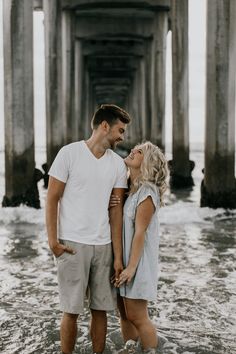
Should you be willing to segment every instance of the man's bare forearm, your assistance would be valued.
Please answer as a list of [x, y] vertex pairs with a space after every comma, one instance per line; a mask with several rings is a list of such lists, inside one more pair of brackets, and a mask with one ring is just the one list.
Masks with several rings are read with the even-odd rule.
[[46, 222], [48, 238], [49, 247], [52, 249], [57, 243], [57, 228], [58, 208], [58, 199], [54, 197], [55, 198], [50, 197], [47, 201], [46, 212]]
[[56, 257], [60, 256], [64, 251], [68, 252], [73, 253], [73, 251], [70, 247], [60, 244], [57, 238], [58, 213], [58, 206], [63, 194], [65, 186], [66, 184], [52, 177], [49, 178], [49, 183], [47, 199], [46, 206], [46, 223], [48, 236], [48, 240], [49, 246], [53, 253]]
[[122, 254], [123, 256], [122, 247], [122, 232], [123, 212], [122, 207], [118, 206], [110, 209], [110, 218], [111, 236], [113, 247], [114, 256], [115, 260], [120, 260], [122, 263]]
[[73, 254], [75, 253], [75, 250], [68, 246], [59, 243], [57, 236], [57, 229], [58, 211], [58, 207], [59, 199], [56, 197], [50, 197], [47, 202], [46, 213], [46, 223], [48, 236], [48, 240], [49, 246], [51, 250], [56, 257], [60, 256], [63, 252], [67, 252]]

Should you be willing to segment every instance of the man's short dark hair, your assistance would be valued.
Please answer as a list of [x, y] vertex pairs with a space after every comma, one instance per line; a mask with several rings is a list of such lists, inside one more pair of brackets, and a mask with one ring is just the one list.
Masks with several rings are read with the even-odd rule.
[[94, 114], [94, 115], [91, 122], [92, 129], [96, 129], [102, 122], [103, 121], [105, 121], [111, 126], [117, 123], [117, 119], [126, 124], [130, 124], [131, 119], [129, 115], [126, 111], [119, 107], [113, 104], [102, 104], [97, 110]]

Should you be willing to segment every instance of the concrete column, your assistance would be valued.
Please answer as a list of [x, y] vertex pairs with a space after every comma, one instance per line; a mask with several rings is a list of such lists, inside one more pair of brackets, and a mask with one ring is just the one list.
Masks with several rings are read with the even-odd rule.
[[154, 36], [152, 46], [152, 76], [151, 74], [152, 86], [151, 94], [152, 100], [151, 130], [151, 139], [153, 143], [158, 145], [164, 151], [165, 143], [165, 98], [166, 76], [166, 39], [168, 31], [168, 16], [167, 12], [156, 12], [155, 15], [153, 24], [153, 28]]
[[84, 133], [83, 138], [87, 139], [89, 137], [90, 133], [90, 127], [89, 127], [91, 119], [90, 114], [90, 85], [89, 74], [88, 70], [85, 70], [84, 77], [84, 89], [85, 95], [84, 93], [83, 114], [82, 121], [83, 129]]
[[189, 101], [188, 94], [189, 90], [188, 79], [188, 6], [188, 0], [172, 0], [171, 5], [172, 16], [171, 17], [172, 22], [171, 26], [172, 30], [172, 69], [173, 73], [172, 86], [173, 121], [173, 160], [171, 164], [171, 185], [174, 187], [184, 187], [193, 185], [193, 181], [191, 175], [192, 166], [189, 160], [189, 124], [188, 117]]
[[132, 123], [130, 126], [132, 127], [131, 140], [132, 145], [134, 146], [134, 144], [140, 143], [142, 138], [141, 139], [140, 115], [141, 115], [140, 111], [141, 107], [139, 93], [140, 77], [140, 73], [138, 69], [135, 73], [131, 88], [131, 109], [130, 113], [132, 118]]
[[89, 137], [91, 135], [92, 131], [91, 124], [91, 120], [93, 116], [94, 112], [95, 100], [95, 94], [92, 82], [90, 75], [88, 76], [89, 82], [89, 101], [88, 112], [87, 129], [87, 136]]
[[47, 151], [47, 164], [50, 166], [58, 151], [64, 144], [64, 132], [66, 129], [65, 122], [63, 122], [62, 105], [62, 52], [61, 13], [60, 0], [43, 0], [44, 19], [45, 31], [45, 57], [46, 61], [45, 66], [46, 73], [45, 77], [46, 81], [46, 109]]
[[92, 118], [92, 117], [94, 113], [98, 108], [98, 105], [96, 99], [96, 94], [94, 86], [93, 89], [93, 100], [92, 107], [92, 111], [91, 120]]
[[145, 58], [142, 58], [140, 61], [140, 78], [139, 93], [141, 104], [141, 139], [144, 140], [146, 139], [147, 133], [147, 122], [148, 118], [147, 113], [147, 98], [146, 100], [147, 91], [146, 84], [147, 86], [146, 79], [146, 67]]
[[3, 201], [3, 206], [16, 206], [22, 203], [38, 208], [40, 207], [39, 197], [37, 189], [37, 183], [35, 179], [34, 140], [34, 124], [33, 119], [34, 115], [33, 102], [33, 4], [31, 0], [14, 1], [8, 0], [3, 0], [3, 30], [4, 52], [4, 102], [5, 124], [5, 177], [6, 181], [5, 194]]
[[135, 135], [134, 131], [135, 119], [136, 119], [134, 105], [133, 106], [134, 84], [133, 79], [132, 77], [129, 89], [127, 93], [126, 100], [126, 105], [127, 113], [128, 111], [132, 118], [132, 120], [131, 124], [129, 124], [126, 131], [124, 144], [126, 148], [126, 149], [130, 150], [134, 145], [134, 135]]
[[84, 73], [83, 75], [84, 69], [84, 64], [82, 48], [82, 41], [80, 40], [76, 40], [75, 45], [75, 80], [74, 85], [75, 83], [74, 96], [74, 111], [75, 109], [73, 124], [74, 129], [73, 127], [74, 134], [73, 136], [74, 140], [83, 139], [84, 137], [84, 123], [83, 119], [84, 109], [83, 111], [84, 103]]
[[204, 179], [201, 190], [201, 206], [219, 207], [232, 208], [236, 208], [236, 188], [234, 172], [235, 158], [235, 73], [236, 51], [236, 4], [235, 0], [209, 0], [207, 10], [207, 71], [206, 94], [206, 125], [205, 148], [205, 162]]
[[142, 109], [143, 111], [142, 104], [142, 90], [141, 86], [143, 85], [141, 71], [141, 58], [139, 64], [135, 77], [135, 89], [134, 93], [135, 97], [135, 103], [137, 106], [137, 117], [132, 118], [136, 120], [136, 139], [138, 142], [142, 142]]
[[145, 92], [145, 116], [146, 118], [144, 124], [145, 133], [143, 134], [145, 140], [150, 140], [151, 138], [151, 126], [152, 106], [152, 73], [153, 75], [152, 68], [152, 41], [148, 39], [147, 38], [145, 46], [146, 47], [145, 60], [145, 86], [144, 84]]
[[66, 128], [64, 132], [65, 133], [64, 138], [65, 143], [69, 143], [74, 141], [74, 118], [75, 120], [74, 111], [74, 89], [75, 87], [74, 82], [75, 78], [74, 71], [74, 45], [75, 41], [74, 34], [74, 18], [72, 12], [68, 11], [63, 11], [62, 14], [62, 107], [63, 121]]

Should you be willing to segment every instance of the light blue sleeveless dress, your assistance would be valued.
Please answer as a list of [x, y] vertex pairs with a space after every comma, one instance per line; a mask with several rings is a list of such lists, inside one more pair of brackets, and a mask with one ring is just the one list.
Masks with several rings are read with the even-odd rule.
[[128, 264], [134, 232], [136, 210], [139, 204], [150, 196], [155, 207], [155, 211], [153, 215], [150, 223], [146, 231], [144, 249], [136, 270], [136, 272], [133, 278], [129, 284], [125, 284], [120, 287], [120, 296], [133, 299], [142, 299], [151, 301], [156, 300], [157, 296], [158, 268], [159, 231], [158, 211], [160, 206], [160, 201], [158, 188], [153, 184], [150, 183], [142, 185], [134, 194], [128, 196], [124, 206], [123, 221], [123, 258], [124, 266], [125, 268]]

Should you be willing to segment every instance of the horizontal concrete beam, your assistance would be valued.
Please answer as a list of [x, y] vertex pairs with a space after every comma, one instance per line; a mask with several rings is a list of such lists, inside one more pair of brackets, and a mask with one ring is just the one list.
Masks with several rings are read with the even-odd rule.
[[106, 94], [104, 93], [115, 94], [126, 95], [128, 90], [127, 89], [127, 88], [111, 86], [105, 86], [103, 87], [97, 86], [93, 88], [95, 89], [93, 90], [97, 93], [95, 94]]
[[[131, 37], [139, 39], [149, 39], [153, 34], [152, 25], [152, 21], [150, 21], [150, 18], [141, 18], [133, 16], [128, 17], [122, 16], [122, 17], [115, 15], [114, 16], [108, 15], [95, 14], [84, 16], [85, 15], [78, 16], [77, 14], [78, 22], [77, 20], [76, 37], [78, 38], [89, 39], [102, 37], [107, 36], [108, 33], [110, 37], [119, 37], [123, 36], [127, 37]], [[154, 19], [154, 13], [153, 16]]]
[[113, 91], [111, 90], [115, 91], [128, 92], [126, 91], [130, 88], [129, 87], [127, 84], [126, 86], [120, 85], [119, 86], [112, 84], [114, 85], [110, 84], [111, 85], [107, 84], [95, 84], [94, 86], [94, 90], [97, 91], [103, 92], [104, 91]]
[[90, 77], [93, 81], [93, 79], [104, 78], [110, 78], [114, 79], [122, 77], [123, 78], [132, 79], [134, 75], [135, 71], [136, 70], [112, 70], [109, 71], [105, 70], [101, 71], [97, 70], [92, 70], [94, 71], [90, 71]]
[[96, 100], [99, 104], [106, 103], [113, 103], [123, 101], [125, 101], [126, 97], [127, 96], [121, 95], [117, 95], [117, 93], [111, 93], [107, 94], [101, 95], [96, 95]]
[[103, 8], [129, 8], [144, 9], [157, 10], [161, 11], [163, 10], [168, 11], [170, 8], [170, 0], [145, 0], [147, 1], [142, 0], [136, 1], [138, 0], [128, 0], [130, 1], [122, 0], [117, 1], [103, 0], [104, 1], [98, 0], [62, 0], [62, 6], [63, 8], [76, 9], [91, 9], [96, 7]]
[[119, 58], [112, 56], [102, 57], [98, 57], [94, 56], [96, 57], [89, 57], [87, 60], [87, 67], [91, 70], [95, 69], [96, 70], [128, 70], [137, 69], [138, 65], [138, 61], [132, 58], [126, 57], [117, 57]]
[[124, 53], [129, 56], [136, 57], [140, 57], [145, 55], [145, 45], [144, 47], [145, 42], [142, 38], [134, 37], [129, 37], [124, 35], [123, 37], [112, 36], [108, 37], [104, 36], [94, 38], [90, 38], [83, 42], [83, 55], [87, 56], [88, 55], [101, 55], [105, 56], [106, 54], [109, 55], [112, 53], [117, 56], [121, 56], [121, 53]]
[[106, 78], [100, 77], [102, 78], [93, 79], [92, 81], [93, 85], [116, 85], [129, 86], [131, 81], [127, 78]]
[[91, 16], [99, 16], [100, 19], [109, 17], [110, 18], [121, 18], [119, 17], [131, 19], [136, 18], [140, 20], [145, 19], [149, 20], [149, 21], [153, 19], [155, 13], [158, 12], [162, 12], [159, 10], [142, 7], [138, 8], [130, 7], [95, 7], [89, 8], [83, 7], [85, 8], [78, 8], [74, 10], [74, 11], [79, 18], [86, 16], [90, 17]]
[[34, 0], [33, 5], [34, 12], [35, 11], [42, 11], [43, 9], [43, 0]]

